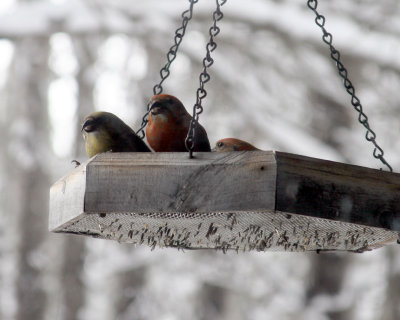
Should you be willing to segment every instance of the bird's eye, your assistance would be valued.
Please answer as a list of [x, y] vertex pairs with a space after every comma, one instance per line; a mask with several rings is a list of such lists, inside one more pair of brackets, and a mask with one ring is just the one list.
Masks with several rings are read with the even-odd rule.
[[150, 110], [155, 109], [153, 108], [161, 107], [161, 106], [160, 102], [156, 101], [157, 102], [152, 103], [150, 107]]
[[223, 142], [219, 142], [218, 141], [217, 146], [220, 148], [224, 146], [224, 143]]
[[150, 110], [150, 111], [152, 115], [156, 115], [162, 113], [162, 108], [159, 106], [153, 106]]
[[83, 124], [82, 128], [82, 131], [89, 132], [95, 131], [96, 127], [95, 123], [93, 119], [89, 119]]
[[87, 132], [91, 132], [94, 131], [95, 127], [94, 125], [89, 125], [85, 126], [83, 130]]

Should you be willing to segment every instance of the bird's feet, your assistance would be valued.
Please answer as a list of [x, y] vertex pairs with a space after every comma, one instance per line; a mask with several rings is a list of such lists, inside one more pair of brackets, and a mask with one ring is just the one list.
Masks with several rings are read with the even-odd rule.
[[81, 163], [76, 160], [72, 160], [71, 163], [75, 163], [75, 168], [79, 166]]

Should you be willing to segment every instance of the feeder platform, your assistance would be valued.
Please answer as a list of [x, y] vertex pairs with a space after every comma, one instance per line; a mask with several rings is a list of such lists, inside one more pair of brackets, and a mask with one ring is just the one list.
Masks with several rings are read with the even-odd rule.
[[99, 154], [81, 165], [55, 183], [50, 190], [49, 231], [83, 235], [135, 244], [145, 244], [151, 247], [172, 247], [186, 249], [214, 249], [244, 251], [257, 250], [307, 251], [334, 250], [360, 252], [373, 249], [397, 241], [400, 228], [400, 174], [274, 151], [246, 151], [240, 152], [217, 153], [213, 152], [195, 153], [195, 159], [189, 159], [188, 153], [107, 153]]

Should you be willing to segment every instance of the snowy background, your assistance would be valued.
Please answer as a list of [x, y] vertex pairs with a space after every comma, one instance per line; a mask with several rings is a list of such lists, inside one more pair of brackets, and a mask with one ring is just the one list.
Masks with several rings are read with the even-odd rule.
[[[0, 320], [145, 319], [175, 320], [186, 319], [217, 319], [391, 320], [400, 319], [400, 249], [395, 245], [364, 254], [258, 253], [184, 252], [171, 249], [151, 249], [74, 236], [51, 234], [47, 231], [48, 193], [50, 185], [73, 168], [71, 159], [86, 160], [79, 127], [85, 115], [95, 110], [112, 111], [137, 130], [154, 85], [159, 81], [159, 70], [166, 62], [166, 54], [172, 43], [175, 29], [181, 24], [180, 15], [190, 4], [185, 0], [69, 0], [0, 0], [0, 142], [2, 149], [0, 162]], [[214, 63], [210, 71], [212, 79], [206, 86], [208, 93], [200, 121], [206, 129], [212, 144], [218, 139], [231, 136], [246, 140], [265, 150], [278, 150], [376, 168], [381, 164], [372, 157], [372, 146], [364, 140], [365, 130], [359, 123], [324, 43], [305, 0], [228, 0], [222, 9], [224, 13]], [[342, 58], [388, 161], [397, 172], [400, 164], [400, 2], [396, 0], [345, 0], [321, 1], [319, 9], [327, 18], [327, 29], [334, 35], [334, 45], [342, 52]], [[171, 76], [165, 83], [165, 92], [178, 96], [189, 110], [193, 105], [215, 1], [201, 0], [196, 5], [178, 56], [171, 69]]]

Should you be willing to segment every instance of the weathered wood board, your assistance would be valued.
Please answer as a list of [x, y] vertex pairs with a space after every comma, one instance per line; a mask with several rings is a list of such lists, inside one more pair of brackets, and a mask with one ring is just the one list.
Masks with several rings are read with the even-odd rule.
[[246, 154], [240, 153], [221, 154], [213, 153], [198, 153], [195, 159], [190, 159], [186, 153], [175, 153], [153, 154], [145, 153], [131, 154], [125, 153], [100, 155], [94, 159], [86, 166], [87, 174], [87, 183], [85, 199], [85, 212], [132, 212], [132, 208], [137, 212], [208, 212], [236, 210], [253, 210], [262, 208], [273, 210], [275, 201], [275, 187], [276, 167], [274, 154], [270, 152], [265, 154], [261, 153]]
[[400, 210], [400, 175], [361, 167], [273, 151], [254, 151], [250, 152], [211, 153], [195, 153], [195, 159], [189, 159], [188, 153], [106, 153], [95, 156], [55, 183], [50, 189], [50, 207], [49, 230], [56, 232], [75, 233], [124, 242], [145, 243], [151, 246], [166, 246], [190, 249], [205, 248], [244, 250], [280, 250], [293, 251], [316, 250], [338, 250], [359, 251], [368, 250], [394, 241], [398, 238]]
[[276, 210], [316, 217], [400, 231], [400, 174], [393, 173], [330, 161], [305, 157], [287, 153], [276, 152], [277, 170], [277, 183], [276, 187], [277, 197]]

